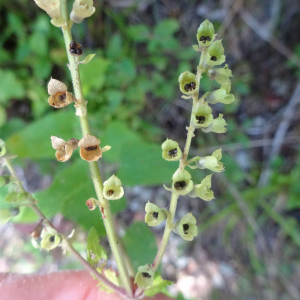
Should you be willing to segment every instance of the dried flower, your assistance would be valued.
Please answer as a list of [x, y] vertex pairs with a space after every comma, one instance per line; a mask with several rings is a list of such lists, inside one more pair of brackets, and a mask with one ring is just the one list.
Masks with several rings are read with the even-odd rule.
[[88, 207], [90, 211], [95, 210], [97, 206], [97, 199], [93, 198], [89, 198], [86, 202], [86, 204]]
[[101, 156], [102, 158], [102, 151], [100, 147], [99, 148], [100, 140], [94, 136], [90, 135], [86, 135], [79, 141], [78, 145], [80, 148], [80, 154], [81, 158], [87, 161], [97, 161]]
[[74, 138], [71, 139], [67, 142], [64, 140], [60, 138], [53, 136], [51, 136], [52, 147], [57, 150], [55, 154], [58, 161], [63, 162], [69, 160], [72, 155], [74, 149], [75, 150], [78, 146], [78, 140]]
[[72, 11], [70, 15], [70, 19], [75, 23], [80, 23], [82, 22], [84, 18], [90, 17], [95, 11], [95, 7], [93, 7], [93, 0], [75, 0], [74, 2]]

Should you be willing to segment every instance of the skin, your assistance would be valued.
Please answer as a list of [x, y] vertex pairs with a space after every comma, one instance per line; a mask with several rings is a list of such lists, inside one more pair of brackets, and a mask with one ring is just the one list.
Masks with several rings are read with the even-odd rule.
[[[68, 299], [77, 300], [123, 300], [123, 298], [116, 294], [108, 294], [102, 291], [96, 286], [96, 282], [87, 271], [83, 270], [77, 271], [64, 271], [47, 274], [35, 274], [25, 275], [9, 273], [0, 273], [0, 295], [1, 300], [11, 300], [15, 299], [30, 300], [36, 299], [43, 300], [64, 300]], [[171, 300], [171, 298], [161, 294], [159, 294], [152, 298], [146, 297], [142, 299], [146, 300]]]

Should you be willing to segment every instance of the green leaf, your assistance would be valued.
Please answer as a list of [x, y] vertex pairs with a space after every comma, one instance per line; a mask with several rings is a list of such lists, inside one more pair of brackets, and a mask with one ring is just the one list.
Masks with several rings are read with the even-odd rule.
[[152, 297], [156, 294], [160, 292], [166, 291], [166, 287], [173, 284], [173, 282], [171, 281], [165, 280], [160, 277], [162, 276], [157, 276], [154, 280], [152, 286], [145, 291], [145, 295], [151, 297]]
[[140, 25], [131, 25], [127, 28], [127, 32], [129, 36], [133, 41], [140, 42], [146, 42], [150, 35], [149, 29], [146, 25], [142, 24], [138, 24]]
[[92, 227], [89, 232], [87, 239], [87, 259], [89, 263], [93, 266], [99, 262], [99, 260], [103, 260], [103, 265], [107, 259], [107, 255], [104, 248], [100, 245], [100, 238], [99, 238], [97, 230], [93, 227]]
[[1, 90], [0, 97], [0, 102], [4, 104], [12, 98], [19, 99], [23, 98], [25, 95], [25, 91], [21, 83], [17, 78], [15, 74], [11, 71], [5, 70], [1, 70], [0, 68], [0, 79], [1, 77], [0, 84], [0, 92]]
[[96, 54], [90, 54], [87, 56], [86, 57], [83, 61], [79, 61], [78, 64], [86, 64], [90, 62]]
[[133, 267], [136, 269], [140, 266], [150, 262], [154, 259], [157, 249], [155, 240], [155, 236], [146, 224], [141, 222], [135, 222], [128, 228], [124, 237], [123, 241], [128, 254], [133, 264]]
[[88, 164], [80, 158], [71, 165], [67, 165], [55, 178], [52, 185], [47, 190], [36, 193], [35, 197], [38, 201], [38, 205], [45, 215], [49, 218], [59, 212], [62, 212], [66, 218], [73, 220], [79, 224], [85, 229], [88, 230], [93, 226], [97, 229], [99, 235], [105, 236], [105, 231], [101, 217], [101, 214], [99, 210], [90, 211], [86, 205], [86, 200], [91, 197], [95, 197], [95, 193], [89, 171]]
[[50, 138], [52, 135], [67, 140], [74, 137], [74, 124], [77, 124], [77, 118], [73, 112], [66, 112], [62, 111], [62, 112], [48, 114], [44, 117], [26, 126], [25, 128], [14, 134], [7, 140], [7, 146], [10, 150], [12, 152], [22, 158], [30, 158], [34, 159], [45, 158], [51, 158], [55, 159], [55, 151], [52, 147]]

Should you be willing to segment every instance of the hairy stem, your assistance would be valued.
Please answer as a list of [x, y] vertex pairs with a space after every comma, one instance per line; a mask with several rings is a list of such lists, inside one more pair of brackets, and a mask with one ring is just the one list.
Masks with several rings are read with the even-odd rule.
[[[95, 190], [100, 204], [99, 208], [101, 212], [109, 241], [118, 269], [122, 282], [129, 296], [132, 297], [132, 291], [130, 279], [128, 274], [122, 254], [118, 245], [119, 242], [114, 227], [110, 207], [107, 199], [103, 198], [103, 184], [97, 162], [89, 162], [89, 166]], [[86, 105], [84, 100], [77, 61], [69, 52], [69, 45], [72, 40], [72, 38], [68, 20], [68, 15], [66, 5], [66, 0], [61, 0], [61, 11], [67, 25], [62, 27], [63, 35], [64, 39], [69, 62], [69, 67], [71, 74], [75, 96], [77, 100], [76, 104], [84, 108]], [[87, 115], [79, 117], [83, 136], [91, 133], [88, 122]]]
[[[105, 284], [110, 288], [120, 295], [125, 298], [127, 295], [125, 289], [119, 287], [112, 283], [104, 276], [97, 272], [97, 270], [90, 265], [77, 251], [69, 242], [67, 238], [63, 235], [60, 233], [61, 239], [62, 237], [63, 242], [66, 247], [79, 262], [91, 273], [99, 280], [103, 282]], [[46, 217], [35, 203], [33, 198], [29, 203], [28, 207], [30, 207], [36, 214], [40, 219], [43, 219], [43, 223], [55, 229], [56, 229], [53, 225]], [[25, 190], [22, 184], [18, 178], [9, 159], [5, 159], [5, 164], [7, 167], [11, 175], [13, 176], [18, 187], [20, 192], [25, 192]]]

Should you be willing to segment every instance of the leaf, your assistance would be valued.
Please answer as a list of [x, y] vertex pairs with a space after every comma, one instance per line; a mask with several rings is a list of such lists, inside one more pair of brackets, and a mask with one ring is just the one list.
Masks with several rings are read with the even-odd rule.
[[171, 285], [174, 283], [171, 281], [165, 280], [160, 277], [162, 276], [157, 276], [154, 280], [152, 286], [145, 291], [145, 295], [151, 297], [152, 297], [156, 294], [160, 292], [165, 291], [167, 286]]
[[89, 233], [87, 237], [87, 259], [89, 263], [93, 266], [99, 263], [99, 261], [103, 261], [104, 266], [107, 259], [107, 255], [104, 248], [100, 245], [100, 238], [99, 238], [97, 230], [93, 227], [92, 227], [89, 232]]
[[131, 25], [127, 28], [127, 32], [129, 36], [133, 41], [140, 42], [146, 42], [150, 35], [149, 29], [146, 25], [142, 24], [137, 24], [139, 25]]
[[128, 228], [125, 235], [123, 239], [125, 247], [130, 258], [133, 264], [133, 267], [136, 269], [140, 266], [153, 261], [157, 249], [155, 240], [155, 236], [146, 224], [141, 222], [135, 222]]
[[79, 61], [78, 64], [86, 64], [90, 62], [96, 54], [90, 54], [87, 56], [86, 57], [83, 61]]
[[62, 112], [48, 114], [44, 117], [26, 126], [21, 130], [10, 137], [7, 141], [7, 146], [10, 150], [12, 152], [22, 158], [30, 158], [34, 159], [47, 158], [55, 158], [55, 150], [52, 148], [50, 139], [51, 135], [59, 137], [68, 140], [74, 136], [74, 123], [77, 124], [77, 118], [73, 112], [66, 112], [62, 111]]

